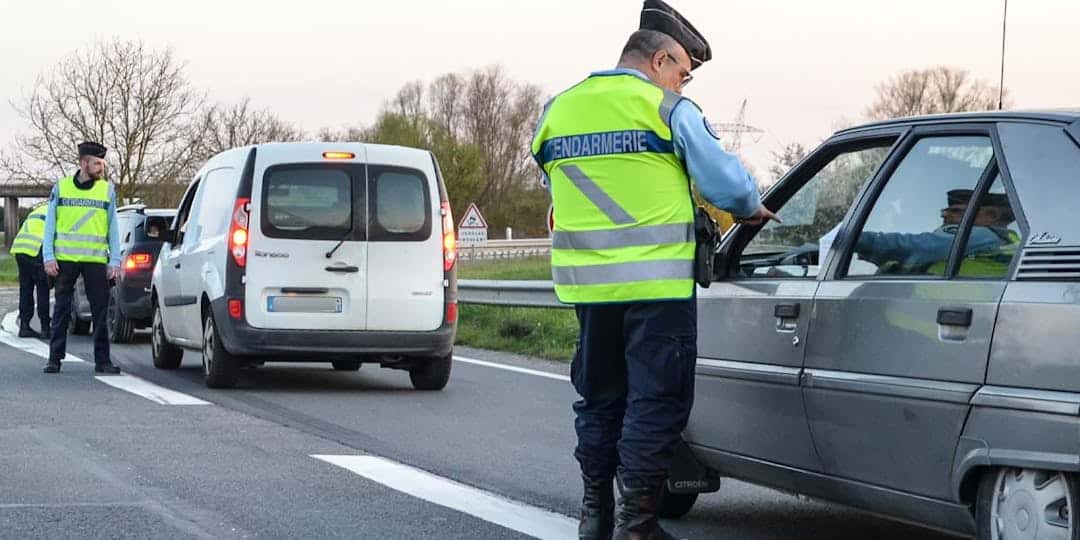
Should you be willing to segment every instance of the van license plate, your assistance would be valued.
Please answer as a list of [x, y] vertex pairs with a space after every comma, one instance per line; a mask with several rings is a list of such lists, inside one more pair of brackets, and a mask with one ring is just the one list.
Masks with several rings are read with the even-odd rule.
[[342, 298], [336, 297], [289, 295], [291, 296], [267, 296], [267, 311], [277, 313], [342, 313]]

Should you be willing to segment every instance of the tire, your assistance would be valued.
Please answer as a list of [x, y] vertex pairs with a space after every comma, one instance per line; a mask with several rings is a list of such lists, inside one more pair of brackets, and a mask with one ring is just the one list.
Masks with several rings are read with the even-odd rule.
[[444, 357], [431, 357], [418, 359], [414, 365], [409, 369], [409, 376], [414, 389], [418, 390], [433, 391], [442, 390], [448, 382], [452, 365], [452, 353]]
[[91, 325], [92, 321], [84, 321], [80, 320], [75, 309], [73, 308], [70, 319], [69, 331], [73, 335], [89, 335], [91, 332]]
[[1062, 538], [1080, 540], [1080, 509], [1075, 508], [1080, 502], [1080, 485], [1075, 474], [1063, 472], [1013, 468], [996, 468], [987, 470], [980, 480], [976, 505], [977, 539], [982, 540], [1004, 540], [1021, 539], [1042, 540]]
[[153, 363], [156, 368], [166, 370], [173, 370], [180, 367], [183, 353], [182, 349], [168, 342], [164, 330], [160, 309], [155, 301], [153, 315], [151, 344]]
[[213, 315], [208, 313], [204, 318], [203, 333], [202, 360], [206, 386], [210, 388], [232, 388], [237, 384], [239, 377], [239, 361], [226, 350], [218, 337]]
[[354, 359], [342, 359], [340, 360], [334, 360], [331, 362], [334, 370], [339, 371], [358, 371], [361, 366], [361, 361]]
[[699, 493], [685, 494], [674, 494], [669, 492], [666, 481], [661, 491], [658, 506], [658, 512], [660, 517], [666, 519], [678, 519], [684, 517], [692, 509], [698, 498]]
[[111, 342], [116, 343], [127, 343], [131, 342], [134, 334], [134, 326], [133, 322], [122, 314], [119, 308], [116, 290], [114, 287], [109, 294], [107, 310], [107, 318], [108, 334]]

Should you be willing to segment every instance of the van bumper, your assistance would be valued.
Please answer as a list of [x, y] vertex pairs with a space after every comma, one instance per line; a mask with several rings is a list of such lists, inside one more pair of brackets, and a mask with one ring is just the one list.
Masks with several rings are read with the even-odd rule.
[[445, 324], [437, 330], [420, 332], [364, 331], [292, 330], [259, 329], [229, 317], [225, 297], [210, 302], [218, 333], [224, 347], [230, 354], [289, 357], [290, 361], [309, 361], [325, 362], [326, 359], [314, 355], [388, 355], [441, 357], [451, 354], [456, 333], [456, 324]]

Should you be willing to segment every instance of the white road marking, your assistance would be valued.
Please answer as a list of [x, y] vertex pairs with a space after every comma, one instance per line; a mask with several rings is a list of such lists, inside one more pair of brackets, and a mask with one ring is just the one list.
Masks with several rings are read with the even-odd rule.
[[[95, 376], [96, 379], [108, 385], [140, 396], [159, 404], [172, 405], [213, 405], [211, 403], [189, 395], [171, 390], [134, 376], [125, 374], [105, 376]], [[17, 315], [14, 311], [4, 316], [0, 324], [0, 342], [15, 348], [46, 359], [50, 356], [48, 345], [36, 338], [17, 338], [18, 326], [16, 321]], [[63, 362], [87, 363], [86, 361], [68, 352]]]
[[138, 377], [125, 374], [120, 375], [94, 376], [97, 380], [111, 386], [145, 398], [157, 403], [165, 405], [211, 405], [211, 403], [189, 395], [162, 387]]
[[561, 539], [576, 538], [578, 522], [570, 517], [527, 505], [411, 467], [381, 457], [352, 455], [312, 455], [312, 457], [337, 466], [403, 493], [479, 518], [485, 521], [541, 539]]
[[[36, 338], [21, 338], [17, 337], [18, 331], [17, 312], [9, 312], [3, 318], [2, 323], [0, 323], [0, 342], [15, 348], [43, 358], [47, 360], [49, 356], [49, 348], [48, 344]], [[84, 363], [84, 360], [68, 352], [63, 362]]]
[[465, 363], [504, 370], [514, 372], [527, 374], [565, 382], [570, 382], [570, 376], [513, 366], [504, 364], [473, 359], [454, 355], [454, 360]]

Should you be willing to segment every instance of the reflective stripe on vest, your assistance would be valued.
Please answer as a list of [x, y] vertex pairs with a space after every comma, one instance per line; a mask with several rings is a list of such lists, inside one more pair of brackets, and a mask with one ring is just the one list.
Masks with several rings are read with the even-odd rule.
[[551, 182], [555, 227], [552, 237], [552, 276], [558, 298], [565, 303], [600, 303], [689, 298], [693, 292], [693, 210], [688, 177], [680, 159], [675, 154], [669, 119], [676, 105], [684, 98], [632, 75], [594, 75], [553, 99], [547, 106], [532, 145], [533, 156], [544, 169]]
[[22, 254], [35, 257], [39, 254], [43, 240], [45, 225], [45, 221], [47, 210], [47, 206], [43, 205], [33, 209], [21, 226], [16, 236], [13, 240], [10, 254]]
[[78, 189], [73, 176], [60, 180], [56, 214], [56, 235], [54, 245], [54, 253], [57, 260], [71, 262], [90, 262], [103, 264], [108, 262], [108, 232], [109, 222], [107, 210], [109, 203], [110, 186], [107, 181], [99, 180], [88, 190]]

